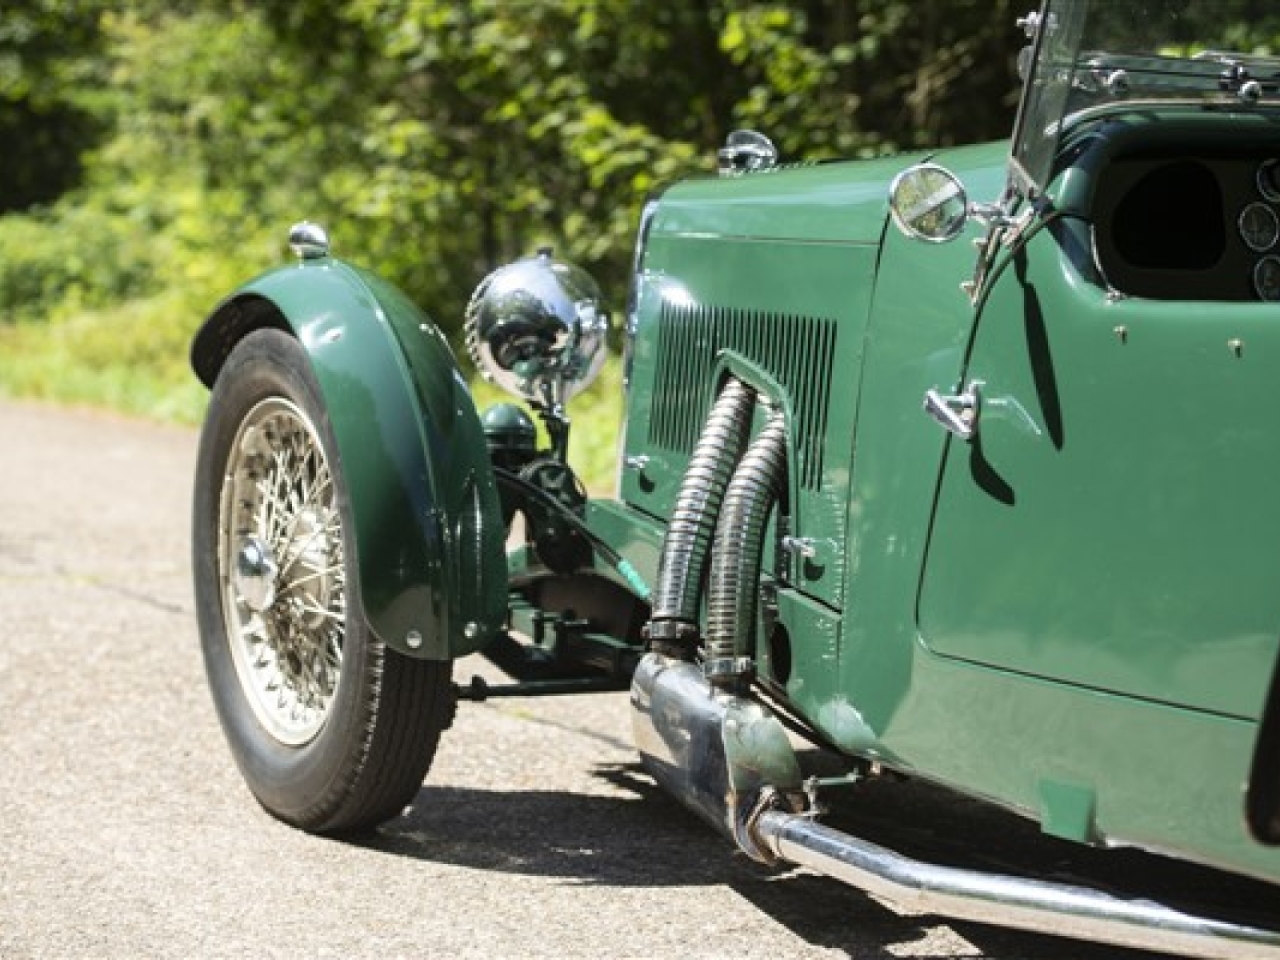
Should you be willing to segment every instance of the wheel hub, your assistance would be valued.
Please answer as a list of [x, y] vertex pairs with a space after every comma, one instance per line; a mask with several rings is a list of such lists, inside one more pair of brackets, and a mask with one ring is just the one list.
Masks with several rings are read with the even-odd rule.
[[276, 580], [280, 571], [269, 545], [259, 537], [249, 536], [244, 538], [237, 552], [232, 573], [233, 586], [247, 607], [257, 613], [262, 613], [276, 602]]

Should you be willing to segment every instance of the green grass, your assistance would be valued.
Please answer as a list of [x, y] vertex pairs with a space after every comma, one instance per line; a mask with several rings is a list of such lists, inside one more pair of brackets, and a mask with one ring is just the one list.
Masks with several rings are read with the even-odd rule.
[[189, 324], [182, 323], [182, 298], [162, 295], [154, 298], [131, 301], [114, 308], [84, 312], [51, 322], [22, 321], [0, 326], [0, 393], [10, 396], [36, 398], [58, 403], [101, 407], [161, 421], [195, 424], [204, 416], [205, 391], [190, 372], [186, 362]]

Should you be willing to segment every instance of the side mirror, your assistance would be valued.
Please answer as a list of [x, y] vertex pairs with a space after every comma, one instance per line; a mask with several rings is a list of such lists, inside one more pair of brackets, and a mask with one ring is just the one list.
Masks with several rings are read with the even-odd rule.
[[889, 203], [893, 222], [906, 236], [932, 243], [943, 243], [956, 239], [964, 229], [970, 214], [967, 194], [959, 179], [951, 172], [935, 164], [925, 163], [912, 166], [897, 175], [890, 186]]

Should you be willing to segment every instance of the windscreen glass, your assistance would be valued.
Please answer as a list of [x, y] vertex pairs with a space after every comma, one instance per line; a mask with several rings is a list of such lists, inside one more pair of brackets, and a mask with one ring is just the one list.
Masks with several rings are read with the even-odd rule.
[[1038, 32], [1028, 59], [1026, 85], [1013, 148], [1014, 167], [1025, 187], [1035, 191], [1045, 186], [1061, 132], [1083, 116], [1147, 107], [1163, 102], [1194, 102], [1247, 108], [1280, 105], [1280, 6], [1273, 0], [1049, 0], [1038, 14]]

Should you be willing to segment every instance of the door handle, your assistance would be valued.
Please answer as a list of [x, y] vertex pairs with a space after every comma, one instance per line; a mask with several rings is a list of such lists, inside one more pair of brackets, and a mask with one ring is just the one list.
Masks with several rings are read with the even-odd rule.
[[977, 431], [980, 411], [980, 391], [983, 383], [973, 380], [960, 395], [944, 395], [933, 389], [928, 390], [924, 395], [923, 409], [939, 424], [949, 432], [967, 441], [972, 440]]

